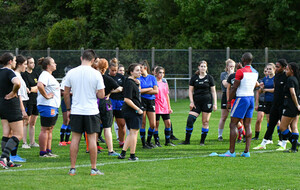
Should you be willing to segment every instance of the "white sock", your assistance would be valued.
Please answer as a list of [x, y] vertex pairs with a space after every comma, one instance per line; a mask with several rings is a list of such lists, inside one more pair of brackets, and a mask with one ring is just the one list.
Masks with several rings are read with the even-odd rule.
[[282, 144], [281, 145], [282, 147], [286, 148], [287, 140], [282, 140]]
[[117, 140], [119, 138], [118, 133], [118, 126], [116, 122], [114, 122], [114, 129], [116, 134]]
[[223, 130], [225, 129], [218, 129], [218, 137], [221, 137], [223, 133]]
[[261, 144], [262, 146], [266, 146], [268, 140], [267, 139], [263, 139], [262, 143]]

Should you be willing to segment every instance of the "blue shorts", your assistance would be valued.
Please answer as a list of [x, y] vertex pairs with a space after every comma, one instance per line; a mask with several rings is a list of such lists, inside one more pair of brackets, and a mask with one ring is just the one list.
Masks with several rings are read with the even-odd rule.
[[40, 115], [40, 116], [45, 117], [56, 117], [54, 116], [58, 115], [58, 108], [53, 107], [49, 106], [39, 105], [37, 107], [39, 111]]
[[113, 110], [121, 110], [124, 103], [124, 100], [120, 100], [110, 99], [111, 101], [111, 105], [112, 103]]
[[248, 96], [246, 97], [236, 97], [236, 98], [231, 110], [231, 117], [239, 118], [242, 119], [247, 118], [251, 118], [253, 117], [254, 105], [254, 97], [252, 96]]

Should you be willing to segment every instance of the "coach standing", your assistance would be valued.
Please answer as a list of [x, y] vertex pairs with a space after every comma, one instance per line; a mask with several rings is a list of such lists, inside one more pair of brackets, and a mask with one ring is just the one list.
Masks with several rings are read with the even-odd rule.
[[[71, 110], [70, 120], [70, 124], [72, 133], [72, 139], [70, 148], [71, 168], [68, 175], [75, 175], [76, 171], [75, 166], [78, 152], [79, 144], [83, 132], [86, 132], [88, 136], [90, 156], [91, 166], [91, 171], [90, 175], [105, 175], [96, 168], [97, 154], [97, 148], [96, 144], [97, 140], [97, 135], [100, 131], [100, 117], [97, 102], [97, 98], [103, 99], [105, 95], [104, 90], [104, 86], [103, 79], [100, 73], [96, 70], [91, 67], [91, 66], [95, 60], [96, 56], [95, 52], [90, 49], [86, 49], [81, 58], [81, 65], [73, 69], [67, 73], [65, 83], [64, 98], [67, 110], [69, 111]], [[70, 107], [70, 91], [72, 88], [72, 107]]]
[[232, 98], [236, 95], [236, 99], [231, 110], [230, 135], [230, 150], [223, 154], [218, 156], [225, 157], [236, 157], [235, 150], [235, 143], [237, 135], [237, 127], [240, 120], [243, 119], [246, 132], [246, 146], [244, 151], [241, 156], [244, 157], [250, 157], [249, 151], [251, 140], [252, 135], [251, 128], [251, 120], [253, 115], [254, 107], [254, 89], [257, 83], [258, 73], [251, 65], [253, 58], [252, 53], [245, 53], [242, 57], [242, 61], [245, 66], [241, 69], [237, 70], [235, 77], [235, 81], [231, 90], [230, 90], [228, 103], [226, 104], [229, 109]]

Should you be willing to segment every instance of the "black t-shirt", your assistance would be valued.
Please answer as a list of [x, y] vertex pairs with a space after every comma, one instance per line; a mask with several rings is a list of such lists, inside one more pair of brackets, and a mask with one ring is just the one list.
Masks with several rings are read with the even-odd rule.
[[[137, 107], [142, 108], [141, 103], [141, 96], [139, 88], [139, 85], [135, 83], [136, 82], [132, 79], [128, 78], [125, 81], [123, 91], [124, 89], [124, 98], [128, 98], [128, 99], [132, 100], [132, 101]], [[125, 112], [128, 111], [136, 111], [125, 103], [124, 102], [122, 110]]]
[[[39, 76], [38, 72], [37, 72], [33, 70], [31, 73], [30, 73], [26, 71], [23, 73], [21, 73], [21, 75], [26, 84], [27, 87], [30, 91], [32, 86], [33, 87], [37, 86], [37, 84]], [[37, 97], [37, 93], [34, 93], [32, 92], [28, 94], [29, 98], [29, 102], [34, 104], [38, 103], [36, 101]]]
[[284, 87], [286, 83], [287, 77], [285, 73], [286, 72], [281, 72], [283, 73], [276, 74], [274, 78], [274, 98], [273, 102], [275, 105], [279, 105], [279, 106], [283, 105], [284, 93]]
[[211, 95], [211, 87], [214, 86], [215, 86], [214, 80], [212, 76], [208, 74], [203, 78], [201, 79], [200, 80], [199, 75], [195, 74], [191, 79], [189, 84], [190, 86], [194, 86], [194, 95], [193, 93], [194, 99], [199, 97], [202, 96], [207, 95]]
[[13, 70], [6, 68], [1, 68], [0, 71], [0, 98], [3, 98], [12, 91], [13, 87], [12, 79], [15, 77], [16, 77], [16, 75]]
[[[233, 73], [229, 75], [227, 79], [227, 84], [228, 82], [231, 86], [232, 89], [235, 79], [235, 73]], [[236, 96], [234, 96], [233, 99], [236, 99]]]
[[295, 90], [295, 94], [296, 92], [297, 99], [299, 99], [299, 83], [296, 77], [295, 76], [291, 76], [287, 78], [285, 87], [284, 88], [284, 96], [290, 99], [292, 99], [290, 92], [290, 88], [294, 88]]
[[[125, 87], [124, 86], [125, 78], [126, 77], [122, 75], [118, 73], [117, 72], [116, 76], [112, 76], [108, 75], [109, 76], [115, 80], [119, 86]], [[124, 99], [124, 95], [123, 90], [122, 92], [116, 93], [111, 94], [110, 98], [116, 100], [122, 100]]]
[[107, 75], [102, 75], [105, 87], [105, 96], [107, 95], [113, 90], [119, 87], [119, 86], [115, 80], [111, 77]]

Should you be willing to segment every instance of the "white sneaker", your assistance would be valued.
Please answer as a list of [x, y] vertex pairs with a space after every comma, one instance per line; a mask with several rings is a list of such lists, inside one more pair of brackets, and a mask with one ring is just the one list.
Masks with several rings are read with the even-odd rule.
[[31, 143], [30, 146], [31, 148], [35, 147], [39, 147], [39, 143], [38, 145], [35, 141], [32, 145]]
[[266, 144], [273, 144], [273, 140], [267, 140]]
[[22, 148], [26, 149], [30, 149], [31, 148], [27, 143], [23, 143], [22, 146]]
[[282, 141], [278, 140], [278, 142], [277, 146], [282, 146]]

